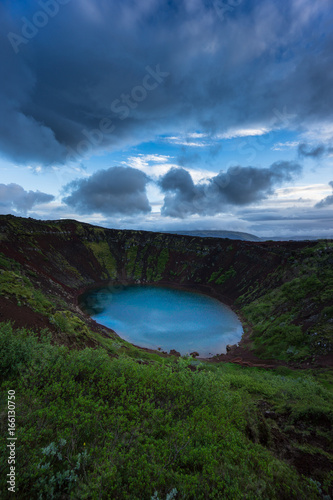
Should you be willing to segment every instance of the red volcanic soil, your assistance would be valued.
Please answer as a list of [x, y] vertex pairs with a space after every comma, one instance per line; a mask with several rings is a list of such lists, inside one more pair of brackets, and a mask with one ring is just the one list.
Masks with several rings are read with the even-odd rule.
[[[250, 300], [254, 300], [261, 293], [279, 286], [284, 282], [286, 271], [293, 278], [288, 259], [300, 259], [299, 250], [313, 246], [318, 242], [293, 241], [289, 242], [254, 242], [213, 238], [206, 238], [139, 231], [120, 231], [101, 228], [72, 221], [38, 221], [7, 216], [0, 216], [0, 252], [20, 265], [21, 272], [25, 273], [35, 288], [39, 288], [46, 296], [58, 297], [67, 304], [68, 309], [80, 317], [88, 327], [104, 336], [114, 335], [113, 331], [98, 324], [78, 308], [78, 296], [86, 290], [97, 285], [141, 283], [167, 285], [207, 293], [230, 306], [240, 315], [234, 304], [237, 299], [251, 288], [255, 288]], [[57, 332], [47, 317], [34, 311], [25, 304], [18, 306], [15, 297], [0, 295], [0, 321], [11, 320], [18, 327], [31, 327], [38, 330], [48, 328], [57, 338]], [[210, 362], [234, 362], [244, 366], [276, 367], [285, 364], [281, 361], [260, 359], [251, 352], [251, 326], [246, 324], [246, 332], [238, 346], [234, 346], [228, 353], [210, 358]], [[323, 366], [333, 367], [333, 354], [323, 356], [317, 356], [306, 364], [288, 363], [292, 368], [305, 368]], [[220, 284], [212, 283], [212, 273], [219, 269], [232, 270], [230, 277]], [[116, 271], [116, 276], [110, 272], [110, 265], [104, 255], [105, 248], [111, 253]], [[163, 270], [158, 270], [162, 253], [166, 248], [168, 253]], [[101, 242], [103, 246], [101, 255], [93, 251]], [[71, 344], [70, 339], [62, 338], [61, 342]], [[135, 250], [133, 264], [130, 251]], [[277, 268], [281, 268], [281, 274], [273, 273]]]
[[24, 305], [18, 306], [15, 299], [14, 300], [1, 296], [0, 297], [0, 322], [11, 321], [16, 328], [34, 328], [35, 331], [39, 331], [43, 329], [47, 328], [51, 331], [55, 331], [53, 325], [49, 322], [48, 318], [43, 315], [32, 310], [31, 308]]

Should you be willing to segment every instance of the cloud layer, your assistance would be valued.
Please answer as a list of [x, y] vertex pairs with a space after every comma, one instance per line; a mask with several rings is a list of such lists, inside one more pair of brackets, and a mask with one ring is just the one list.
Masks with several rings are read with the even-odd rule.
[[[325, 208], [330, 206], [333, 205], [333, 194], [326, 197], [319, 202], [314, 206], [317, 208]], [[333, 181], [329, 182], [329, 184], [332, 188], [333, 190]]]
[[48, 0], [16, 2], [5, 0], [0, 3], [0, 62], [5, 79], [1, 81], [0, 100], [0, 148], [3, 154], [18, 162], [60, 163], [78, 159], [95, 151], [138, 143], [160, 134], [200, 130], [209, 134], [222, 134], [235, 129], [296, 126], [308, 127], [312, 122], [321, 123], [330, 119], [333, 102], [333, 60], [332, 3], [328, 0], [317, 2], [310, 0], [276, 0], [233, 2], [231, 8], [222, 13], [219, 2], [203, 0], [98, 2], [94, 0]]
[[308, 158], [319, 159], [326, 155], [332, 154], [333, 152], [333, 147], [325, 145], [326, 144], [318, 144], [312, 147], [305, 143], [302, 143], [298, 145], [298, 154], [300, 158]]
[[133, 215], [145, 213], [149, 213], [151, 209], [146, 192], [146, 188], [149, 178], [140, 170], [129, 167], [113, 167], [106, 170], [100, 170], [87, 179], [80, 179], [72, 182], [64, 188], [72, 193], [63, 199], [65, 203], [76, 210], [79, 214], [100, 213], [107, 216], [114, 215]]
[[3, 214], [13, 213], [25, 214], [35, 206], [40, 204], [47, 203], [54, 200], [54, 196], [38, 191], [26, 191], [20, 185], [13, 183], [7, 185], [3, 184], [0, 184], [0, 212]]
[[165, 194], [164, 203], [161, 212], [163, 216], [178, 217], [183, 218], [191, 214], [212, 215], [224, 211], [229, 205], [236, 206], [248, 205], [265, 199], [268, 195], [272, 194], [275, 186], [280, 185], [287, 181], [291, 181], [295, 176], [301, 173], [301, 166], [293, 162], [282, 161], [273, 163], [269, 168], [245, 167], [230, 167], [226, 173], [220, 173], [205, 182], [195, 184], [190, 174], [184, 169], [172, 169], [162, 177], [159, 184], [161, 189]]

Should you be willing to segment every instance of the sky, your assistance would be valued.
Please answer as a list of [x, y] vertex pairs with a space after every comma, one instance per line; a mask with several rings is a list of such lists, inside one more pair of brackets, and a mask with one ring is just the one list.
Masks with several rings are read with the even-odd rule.
[[152, 230], [231, 230], [251, 233], [264, 238], [333, 237], [333, 4], [331, 0], [152, 0], [0, 0], [0, 63], [2, 71], [0, 86], [0, 213], [40, 219], [75, 219], [107, 227]]

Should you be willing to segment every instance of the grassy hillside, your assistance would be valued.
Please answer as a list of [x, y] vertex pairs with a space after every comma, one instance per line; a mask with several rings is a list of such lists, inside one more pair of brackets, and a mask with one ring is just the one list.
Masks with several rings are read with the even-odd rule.
[[[0, 331], [1, 371], [3, 401], [8, 390], [16, 391], [17, 487], [21, 498], [113, 498], [117, 499], [166, 498], [171, 491], [176, 494], [170, 498], [214, 499], [318, 499], [329, 490], [332, 478], [331, 469], [333, 457], [327, 450], [332, 444], [333, 394], [317, 376], [311, 372], [293, 373], [285, 369], [272, 372], [256, 369], [245, 369], [234, 365], [191, 365], [191, 359], [167, 360], [135, 359], [125, 354], [117, 355], [119, 346], [114, 343], [107, 349], [86, 349], [79, 351], [51, 344], [49, 335], [45, 331], [38, 336], [24, 330], [14, 331], [10, 325], [3, 324]], [[3, 410], [1, 420], [1, 462], [6, 464], [6, 416]], [[6, 491], [5, 476], [1, 475], [1, 492]]]
[[[244, 315], [253, 326], [253, 339], [257, 354], [268, 357], [274, 357], [280, 359], [312, 359], [315, 355], [331, 353], [333, 348], [333, 242], [323, 241], [300, 250], [296, 256], [292, 255], [288, 260], [289, 266], [285, 268], [281, 267], [274, 271], [270, 277], [273, 281], [282, 281], [282, 285], [274, 287], [266, 293], [262, 290], [255, 289], [238, 298], [238, 304], [247, 303], [242, 309]], [[255, 295], [260, 295], [257, 299], [251, 300]]]
[[[253, 332], [247, 345], [257, 356], [296, 362], [306, 360], [312, 363], [317, 357], [333, 354], [332, 336], [333, 320], [332, 302], [333, 298], [333, 243], [329, 240], [317, 242], [254, 242], [132, 231], [110, 230], [72, 221], [43, 222], [9, 216], [0, 216], [0, 281], [2, 290], [0, 296], [4, 320], [15, 316], [19, 326], [34, 326], [38, 323], [52, 329], [57, 337], [64, 336], [67, 330], [81, 330], [69, 324], [82, 322], [89, 327], [93, 325], [77, 306], [79, 294], [90, 286], [117, 283], [139, 283], [170, 284], [200, 291], [214, 296], [233, 307], [242, 316], [247, 332]], [[69, 334], [68, 343], [80, 341]]]
[[[110, 230], [72, 221], [43, 222], [6, 216], [0, 216], [0, 295], [1, 469], [0, 486], [5, 498], [13, 496], [6, 488], [8, 419], [7, 392], [15, 390], [16, 418], [17, 498], [207, 499], [323, 499], [333, 495], [333, 442], [332, 347], [333, 245], [331, 241], [309, 242], [250, 242], [143, 232]], [[135, 347], [118, 337], [116, 333], [95, 323], [78, 308], [78, 296], [90, 287], [115, 282], [170, 284], [207, 293], [233, 306], [243, 319], [245, 334], [240, 346], [218, 359], [226, 362], [215, 363], [164, 355]], [[248, 367], [244, 361], [251, 360], [261, 368]], [[274, 369], [264, 369], [268, 362]]]

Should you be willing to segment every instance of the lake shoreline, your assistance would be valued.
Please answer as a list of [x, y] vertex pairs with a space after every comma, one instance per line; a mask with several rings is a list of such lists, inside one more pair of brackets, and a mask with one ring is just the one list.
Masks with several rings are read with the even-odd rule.
[[[237, 313], [217, 296], [213, 297], [206, 286], [200, 290], [187, 286], [174, 286], [170, 283], [144, 283], [135, 281], [131, 283], [113, 282], [89, 287], [84, 293], [78, 296], [78, 303], [81, 310], [100, 325], [116, 332], [119, 337], [141, 349], [148, 349], [153, 352], [172, 351], [187, 355], [193, 352], [198, 352], [202, 358], [216, 357], [226, 353], [226, 345], [238, 345], [244, 333], [243, 325]], [[135, 318], [123, 314], [123, 309], [134, 307]], [[108, 302], [108, 292], [113, 296], [113, 301]], [[152, 291], [160, 289], [160, 296]], [[128, 289], [129, 294], [123, 295], [124, 289]], [[174, 334], [176, 339], [174, 343], [171, 339]], [[183, 297], [179, 292], [184, 292]]]

